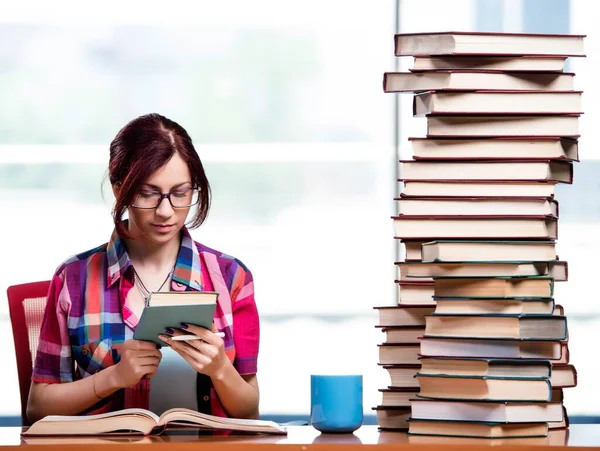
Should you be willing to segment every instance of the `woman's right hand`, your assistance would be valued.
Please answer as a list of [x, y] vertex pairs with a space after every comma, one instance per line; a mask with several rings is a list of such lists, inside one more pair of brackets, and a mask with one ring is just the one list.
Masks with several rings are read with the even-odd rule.
[[153, 342], [131, 339], [124, 342], [119, 363], [115, 365], [115, 377], [117, 385], [123, 388], [134, 386], [144, 377], [149, 378], [155, 374], [162, 357], [162, 353], [157, 348], [156, 344]]

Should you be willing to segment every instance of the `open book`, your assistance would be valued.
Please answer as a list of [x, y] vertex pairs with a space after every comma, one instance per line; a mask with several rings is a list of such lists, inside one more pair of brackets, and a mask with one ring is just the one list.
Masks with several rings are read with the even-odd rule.
[[168, 410], [159, 416], [148, 410], [136, 408], [132, 408], [101, 414], [85, 416], [47, 416], [36, 422], [21, 434], [25, 436], [66, 435], [139, 434], [145, 435], [158, 434], [163, 432], [167, 426], [172, 426], [259, 433], [280, 434], [287, 434], [286, 428], [272, 421], [239, 419], [219, 417], [201, 413], [189, 409], [177, 408]]

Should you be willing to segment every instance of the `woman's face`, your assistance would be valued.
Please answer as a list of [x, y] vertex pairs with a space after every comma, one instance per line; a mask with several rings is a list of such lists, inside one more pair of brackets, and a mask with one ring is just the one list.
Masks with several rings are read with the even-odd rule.
[[[129, 214], [129, 229], [134, 237], [146, 240], [153, 244], [164, 244], [173, 239], [178, 239], [180, 231], [184, 225], [188, 214], [191, 207], [174, 209], [167, 198], [161, 200], [157, 208], [143, 209], [130, 206], [128, 210]], [[171, 159], [161, 168], [152, 175], [140, 188], [133, 205], [151, 203], [152, 198], [155, 204], [158, 193], [171, 193], [172, 202], [178, 202], [177, 198], [181, 199], [192, 187], [190, 171], [186, 163], [176, 152]]]

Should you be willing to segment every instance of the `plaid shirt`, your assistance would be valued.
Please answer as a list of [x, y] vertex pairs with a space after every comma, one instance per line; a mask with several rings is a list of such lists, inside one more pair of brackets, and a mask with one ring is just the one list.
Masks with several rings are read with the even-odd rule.
[[[119, 350], [124, 341], [132, 338], [139, 318], [126, 300], [129, 291], [133, 286], [133, 270], [122, 239], [114, 231], [109, 243], [70, 258], [59, 266], [51, 281], [32, 378], [33, 382], [46, 383], [71, 382], [91, 375], [118, 362], [120, 358]], [[225, 353], [241, 375], [256, 373], [259, 342], [259, 320], [254, 298], [253, 280], [250, 271], [237, 259], [193, 241], [188, 231], [184, 227], [180, 249], [170, 286], [173, 291], [218, 291], [219, 295], [214, 321], [216, 328], [224, 334]], [[132, 407], [148, 408], [150, 380], [143, 379], [136, 386], [118, 391], [89, 409], [86, 413], [97, 413]], [[214, 389], [211, 386], [211, 410], [214, 415], [227, 416]]]

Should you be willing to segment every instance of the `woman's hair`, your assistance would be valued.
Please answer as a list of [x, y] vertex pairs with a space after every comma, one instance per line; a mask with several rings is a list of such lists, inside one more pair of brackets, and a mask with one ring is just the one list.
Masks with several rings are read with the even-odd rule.
[[118, 233], [122, 236], [128, 235], [122, 216], [131, 204], [140, 187], [154, 173], [168, 162], [175, 153], [179, 154], [189, 167], [193, 187], [199, 190], [199, 200], [196, 213], [189, 225], [191, 229], [199, 226], [205, 221], [210, 207], [211, 195], [210, 187], [201, 161], [193, 145], [191, 138], [184, 128], [175, 122], [163, 116], [154, 113], [141, 116], [131, 121], [122, 128], [110, 144], [110, 155], [108, 171], [109, 180], [113, 186], [117, 186], [116, 193], [116, 202], [112, 213], [115, 226]]

